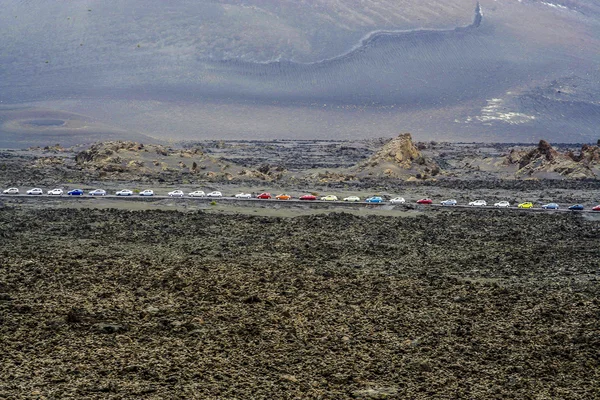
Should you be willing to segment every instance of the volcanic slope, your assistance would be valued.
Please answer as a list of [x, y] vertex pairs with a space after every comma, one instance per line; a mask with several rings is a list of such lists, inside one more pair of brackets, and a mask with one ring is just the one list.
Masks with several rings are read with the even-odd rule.
[[26, 1], [8, 0], [0, 20], [0, 34], [5, 38], [0, 55], [1, 90], [3, 104], [26, 103], [54, 110], [77, 113], [125, 132], [146, 134], [161, 139], [242, 138], [299, 138], [395, 136], [399, 129], [414, 132], [418, 139], [528, 142], [545, 138], [554, 142], [587, 142], [594, 134], [600, 120], [599, 101], [600, 8], [595, 1], [481, 1], [481, 9], [472, 0], [444, 1], [390, 0], [375, 3], [326, 1], [303, 3], [280, 1], [179, 2], [165, 7], [163, 1], [108, 1], [92, 5], [74, 2], [59, 5], [38, 0]]

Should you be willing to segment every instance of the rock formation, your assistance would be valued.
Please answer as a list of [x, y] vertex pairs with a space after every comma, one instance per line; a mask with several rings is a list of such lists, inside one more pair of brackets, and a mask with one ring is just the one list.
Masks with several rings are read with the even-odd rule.
[[369, 159], [369, 162], [392, 162], [405, 169], [409, 169], [415, 161], [419, 160], [422, 156], [420, 152], [413, 143], [411, 133], [404, 133], [393, 139], [385, 145]]
[[550, 177], [554, 175], [571, 178], [593, 178], [597, 176], [597, 170], [600, 166], [600, 147], [585, 144], [577, 155], [570, 151], [565, 153], [561, 153], [555, 149], [545, 140], [541, 140], [536, 148], [529, 151], [524, 151], [512, 150], [506, 157], [506, 164], [518, 164], [517, 177], [529, 176], [532, 177]]
[[359, 172], [366, 172], [370, 175], [378, 175], [392, 177], [399, 177], [406, 178], [410, 176], [416, 176], [420, 178], [427, 178], [437, 175], [440, 171], [439, 166], [432, 160], [424, 156], [419, 149], [415, 146], [410, 133], [404, 133], [386, 143], [383, 147], [366, 161], [360, 164], [357, 168]]

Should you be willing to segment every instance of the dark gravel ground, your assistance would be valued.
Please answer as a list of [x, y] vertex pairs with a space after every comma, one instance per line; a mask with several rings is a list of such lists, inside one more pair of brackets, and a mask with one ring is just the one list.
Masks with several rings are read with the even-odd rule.
[[475, 213], [446, 212], [402, 218], [332, 214], [286, 218], [212, 214], [199, 212], [53, 209], [18, 209], [4, 206], [0, 213], [0, 398], [91, 399], [334, 399], [357, 398], [418, 399], [600, 399], [600, 224], [580, 215], [507, 213], [492, 210]]

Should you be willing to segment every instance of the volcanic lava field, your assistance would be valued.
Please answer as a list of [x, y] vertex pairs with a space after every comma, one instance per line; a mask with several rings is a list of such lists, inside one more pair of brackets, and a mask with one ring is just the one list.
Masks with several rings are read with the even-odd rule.
[[450, 398], [587, 399], [600, 397], [599, 356], [599, 223], [583, 215], [445, 211], [405, 217], [357, 216], [344, 213], [291, 217], [264, 217], [238, 214], [145, 210], [27, 208], [4, 205], [0, 211], [0, 398], [155, 399], [313, 398], [318, 399], [371, 398], [446, 399]]

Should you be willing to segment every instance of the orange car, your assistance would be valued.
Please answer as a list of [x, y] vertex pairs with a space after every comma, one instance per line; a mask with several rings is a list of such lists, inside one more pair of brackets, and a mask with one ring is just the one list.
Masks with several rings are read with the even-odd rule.
[[288, 200], [292, 198], [290, 195], [284, 194], [280, 194], [276, 196], [276, 199], [281, 200]]

